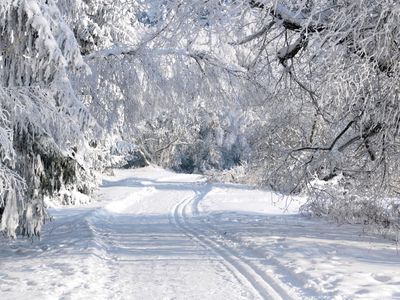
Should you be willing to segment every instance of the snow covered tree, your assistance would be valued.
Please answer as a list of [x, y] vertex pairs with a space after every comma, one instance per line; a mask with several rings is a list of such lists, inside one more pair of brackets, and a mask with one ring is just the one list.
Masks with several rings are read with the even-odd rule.
[[[394, 1], [377, 2], [373, 1], [354, 1], [350, 3], [346, 1], [268, 1], [258, 2], [252, 1], [252, 6], [260, 9], [270, 16], [269, 30], [264, 35], [277, 34], [273, 27], [284, 31], [275, 42], [276, 56], [277, 62], [282, 65], [282, 77], [278, 83], [286, 86], [285, 76], [293, 82], [293, 89], [299, 97], [308, 96], [306, 113], [315, 116], [310, 124], [307, 144], [305, 141], [293, 150], [300, 155], [307, 157], [316, 153], [336, 151], [340, 153], [352, 155], [356, 150], [366, 158], [361, 164], [366, 166], [371, 162], [378, 162], [388, 158], [386, 154], [397, 134], [398, 112], [397, 98], [398, 82], [398, 58], [400, 53], [398, 45], [399, 33], [398, 19], [399, 15], [399, 5]], [[315, 130], [319, 130], [317, 136]]]
[[[74, 86], [89, 109], [111, 136], [111, 140], [126, 139], [138, 144], [154, 158], [153, 162], [172, 167], [179, 165], [180, 157], [178, 152], [185, 156], [189, 153], [189, 143], [198, 143], [198, 124], [188, 124], [196, 118], [190, 114], [198, 114], [197, 108], [203, 106], [208, 113], [222, 114], [222, 105], [235, 106], [239, 111], [248, 95], [242, 89], [254, 89], [246, 78], [245, 70], [236, 64], [229, 63], [219, 58], [223, 53], [213, 53], [218, 47], [214, 42], [223, 45], [218, 41], [222, 36], [210, 30], [212, 17], [208, 17], [203, 4], [181, 6], [177, 1], [133, 1], [129, 3], [114, 1], [112, 5], [105, 1], [87, 2], [83, 10], [65, 10], [74, 32], [78, 32], [78, 39], [85, 49], [84, 57], [93, 72], [89, 75], [83, 75], [74, 79]], [[80, 37], [79, 28], [88, 27], [84, 32], [93, 32], [89, 28], [96, 28], [96, 37], [88, 38], [91, 42], [90, 48]], [[174, 118], [174, 122], [163, 124], [170, 127], [162, 128], [162, 115]], [[222, 30], [229, 20], [227, 15], [219, 21], [218, 28]], [[160, 129], [143, 128], [143, 124], [148, 121]], [[203, 141], [204, 147], [219, 148], [215, 139], [208, 147]], [[157, 135], [169, 130], [170, 138]], [[214, 166], [222, 167], [224, 158]], [[203, 113], [204, 119], [197, 122], [207, 122], [207, 116]], [[179, 132], [181, 136], [179, 140], [174, 137]], [[202, 164], [197, 158], [197, 168]], [[225, 43], [229, 49], [233, 49], [231, 45]], [[92, 12], [88, 17], [86, 10]], [[231, 112], [225, 112], [226, 117]], [[170, 154], [165, 153], [174, 149]]]
[[[358, 211], [357, 215], [365, 217], [365, 203], [377, 203], [375, 199], [398, 193], [398, 139], [399, 107], [398, 101], [399, 79], [400, 32], [399, 28], [400, 6], [397, 1], [370, 1], [366, 0], [350, 1], [250, 1], [250, 5], [261, 17], [256, 29], [236, 43], [245, 44], [254, 49], [264, 49], [259, 57], [261, 65], [266, 64], [270, 66], [268, 78], [276, 88], [274, 97], [286, 107], [280, 106], [281, 122], [277, 113], [270, 125], [271, 130], [261, 144], [263, 149], [259, 154], [267, 167], [265, 181], [277, 188], [292, 192], [311, 187], [311, 191], [317, 190], [317, 201], [323, 206], [318, 208], [325, 213], [339, 210], [345, 215], [350, 211]], [[335, 182], [335, 194], [325, 186], [330, 182]], [[265, 157], [263, 151], [270, 151], [275, 154]], [[365, 222], [374, 222], [370, 215]]]
[[[11, 236], [18, 234], [30, 236], [39, 234], [41, 226], [46, 218], [46, 211], [44, 203], [44, 196], [50, 196], [71, 184], [75, 184], [79, 176], [90, 176], [84, 161], [84, 156], [88, 149], [87, 142], [96, 133], [96, 124], [86, 109], [77, 98], [70, 84], [69, 75], [75, 72], [87, 72], [88, 68], [83, 61], [73, 33], [64, 21], [55, 1], [29, 0], [5, 0], [0, 3], [0, 102], [1, 106], [0, 151], [0, 215], [1, 221], [0, 230]], [[85, 181], [79, 189], [88, 193]]]

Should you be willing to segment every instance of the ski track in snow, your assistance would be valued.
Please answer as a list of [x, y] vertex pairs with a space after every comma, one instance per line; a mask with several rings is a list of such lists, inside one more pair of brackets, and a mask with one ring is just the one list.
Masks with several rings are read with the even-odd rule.
[[154, 167], [135, 170], [118, 170], [116, 177], [106, 176], [100, 191], [100, 201], [85, 207], [56, 208], [51, 210], [55, 221], [46, 224], [41, 241], [12, 240], [0, 240], [0, 299], [219, 299], [400, 299], [400, 256], [395, 245], [378, 237], [361, 235], [362, 229], [356, 226], [339, 226], [319, 220], [312, 220], [296, 215], [295, 211], [301, 203], [294, 201], [287, 212], [282, 212], [286, 208], [285, 200], [272, 193], [244, 186], [206, 183], [200, 175], [176, 174]]
[[190, 223], [190, 219], [192, 218], [191, 209], [197, 197], [185, 199], [176, 206], [174, 210], [174, 217], [177, 223], [184, 231], [188, 232], [202, 244], [211, 249], [225, 261], [226, 265], [237, 278], [244, 277], [240, 282], [246, 281], [249, 283], [255, 292], [260, 298], [269, 299], [295, 299], [272, 279], [263, 274], [251, 263], [243, 258], [232, 249], [212, 237], [213, 235], [210, 230], [198, 229]]

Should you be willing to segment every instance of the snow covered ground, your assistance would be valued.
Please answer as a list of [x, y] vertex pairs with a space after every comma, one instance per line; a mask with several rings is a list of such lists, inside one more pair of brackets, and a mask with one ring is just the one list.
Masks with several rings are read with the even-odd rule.
[[0, 299], [265, 299], [400, 299], [400, 253], [395, 244], [382, 238], [363, 234], [361, 227], [330, 224], [325, 221], [305, 218], [295, 213], [302, 201], [281, 198], [272, 193], [238, 185], [209, 184], [199, 175], [176, 174], [154, 167], [135, 170], [117, 170], [115, 176], [105, 176], [99, 197], [101, 201], [84, 207], [56, 208], [50, 209], [55, 221], [46, 224], [41, 240], [32, 243], [26, 240], [0, 241]]

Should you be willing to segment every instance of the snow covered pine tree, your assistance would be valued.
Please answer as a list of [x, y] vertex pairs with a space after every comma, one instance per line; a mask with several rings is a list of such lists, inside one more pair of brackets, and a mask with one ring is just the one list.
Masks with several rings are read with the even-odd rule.
[[[85, 165], [84, 158], [88, 148], [87, 142], [96, 132], [96, 125], [75, 95], [71, 87], [68, 72], [88, 72], [88, 68], [82, 59], [78, 45], [72, 32], [63, 20], [54, 0], [3, 0], [0, 4], [0, 220], [0, 230], [9, 236], [14, 237], [18, 234], [29, 236], [39, 235], [41, 227], [46, 218], [44, 199], [46, 195], [53, 195], [63, 189], [73, 190], [79, 176], [91, 176]], [[77, 187], [82, 192], [89, 193], [91, 188], [84, 182]]]

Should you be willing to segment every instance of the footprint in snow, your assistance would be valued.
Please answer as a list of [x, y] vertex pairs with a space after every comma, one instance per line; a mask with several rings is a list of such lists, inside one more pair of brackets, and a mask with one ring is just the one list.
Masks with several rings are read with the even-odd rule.
[[391, 277], [384, 275], [375, 275], [373, 278], [378, 281], [381, 282], [387, 282], [391, 280]]

